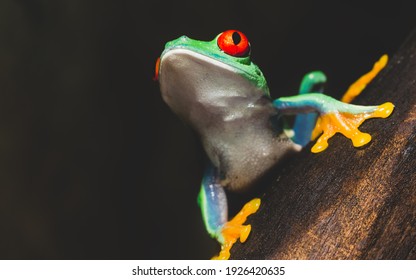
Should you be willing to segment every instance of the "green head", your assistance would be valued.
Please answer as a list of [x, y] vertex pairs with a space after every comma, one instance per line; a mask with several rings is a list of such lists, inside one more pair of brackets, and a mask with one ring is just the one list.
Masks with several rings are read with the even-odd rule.
[[218, 35], [211, 41], [204, 41], [194, 40], [184, 36], [178, 38], [167, 43], [166, 43], [164, 52], [162, 53], [161, 57], [168, 52], [175, 49], [186, 49], [206, 56], [230, 66], [238, 73], [254, 84], [257, 87], [263, 89], [264, 93], [268, 95], [269, 93], [266, 80], [258, 66], [251, 61], [250, 54], [250, 44], [246, 36], [242, 32], [235, 30], [228, 30]]

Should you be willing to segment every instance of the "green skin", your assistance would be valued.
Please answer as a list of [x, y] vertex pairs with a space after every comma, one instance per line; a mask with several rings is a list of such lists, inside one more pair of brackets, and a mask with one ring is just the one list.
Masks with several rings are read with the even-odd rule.
[[[223, 244], [222, 229], [228, 220], [226, 196], [223, 188], [227, 187], [232, 190], [243, 190], [253, 184], [290, 152], [297, 150], [308, 143], [318, 113], [348, 112], [352, 114], [373, 112], [378, 106], [359, 106], [346, 104], [317, 92], [311, 93], [312, 88], [325, 82], [326, 78], [322, 72], [313, 72], [305, 76], [300, 87], [300, 95], [271, 100], [266, 80], [258, 66], [251, 61], [250, 55], [243, 57], [235, 57], [222, 51], [216, 42], [221, 34], [211, 41], [197, 41], [184, 36], [167, 43], [161, 57], [159, 80], [163, 98], [173, 110], [194, 128], [200, 136], [209, 160], [209, 164], [201, 185], [201, 189], [198, 199], [205, 225], [210, 235]], [[303, 113], [298, 118], [293, 129], [295, 134], [291, 139], [285, 135], [281, 126], [270, 122], [276, 115]], [[208, 93], [199, 93], [209, 87]], [[229, 92], [225, 85], [230, 84]]]

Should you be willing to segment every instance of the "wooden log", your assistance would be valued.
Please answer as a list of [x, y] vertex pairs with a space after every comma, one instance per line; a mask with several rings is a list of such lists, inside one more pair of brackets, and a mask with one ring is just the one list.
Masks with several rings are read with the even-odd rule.
[[318, 154], [312, 154], [309, 146], [296, 156], [290, 159], [273, 172], [274, 182], [266, 189], [259, 212], [249, 218], [248, 223], [252, 224], [252, 232], [245, 244], [237, 243], [231, 251], [231, 257], [235, 259], [416, 259], [416, 80], [416, 29], [392, 59], [387, 66], [353, 103], [365, 105], [373, 105], [391, 101], [396, 106], [393, 114], [387, 119], [374, 119], [366, 121], [361, 127], [361, 131], [370, 133], [374, 138], [367, 146], [357, 149], [344, 136], [336, 136], [330, 140], [330, 145], [326, 151]]

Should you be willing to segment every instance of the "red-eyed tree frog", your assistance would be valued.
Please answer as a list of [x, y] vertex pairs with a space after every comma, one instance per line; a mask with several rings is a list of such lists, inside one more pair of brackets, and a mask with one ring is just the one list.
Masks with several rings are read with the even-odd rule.
[[[244, 243], [251, 230], [251, 226], [244, 224], [248, 216], [256, 212], [260, 205], [260, 199], [254, 199], [246, 204], [243, 209], [229, 222], [225, 188], [232, 191], [242, 191], [252, 186], [278, 162], [288, 154], [298, 151], [309, 143], [313, 137], [320, 136], [311, 152], [321, 152], [328, 147], [328, 139], [338, 132], [351, 139], [354, 146], [363, 146], [371, 140], [371, 136], [358, 130], [359, 126], [365, 119], [379, 117], [384, 118], [389, 116], [395, 107], [388, 102], [378, 106], [361, 106], [348, 104], [334, 99], [321, 93], [326, 79], [325, 75], [318, 71], [309, 73], [303, 78], [298, 95], [271, 100], [266, 80], [259, 67], [252, 62], [250, 56], [250, 44], [247, 38], [241, 31], [229, 30], [217, 35], [213, 41], [199, 41], [183, 36], [166, 44], [165, 49], [156, 63], [156, 78], [159, 82], [163, 99], [174, 112], [194, 129], [200, 138], [209, 162], [202, 180], [198, 201], [206, 228], [209, 234], [223, 245], [218, 259], [229, 259], [231, 246], [239, 239]], [[349, 101], [363, 89], [387, 62], [387, 56], [383, 56], [370, 72], [360, 78], [346, 93], [343, 101]], [[284, 116], [290, 114], [299, 114], [290, 133], [284, 129]]]

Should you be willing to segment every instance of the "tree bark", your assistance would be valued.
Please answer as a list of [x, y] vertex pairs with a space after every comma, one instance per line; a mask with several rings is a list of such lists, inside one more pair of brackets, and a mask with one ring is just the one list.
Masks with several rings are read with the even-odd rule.
[[248, 221], [252, 226], [251, 235], [245, 244], [237, 243], [231, 252], [231, 257], [235, 259], [416, 259], [416, 90], [416, 29], [392, 59], [387, 66], [353, 103], [365, 105], [377, 105], [390, 100], [396, 107], [390, 118], [368, 120], [360, 127], [361, 131], [371, 133], [373, 140], [361, 149], [354, 148], [347, 138], [337, 135], [333, 137], [327, 150], [318, 154], [311, 154], [309, 146], [273, 173], [274, 180], [262, 198], [262, 204], [258, 213], [249, 217]]

